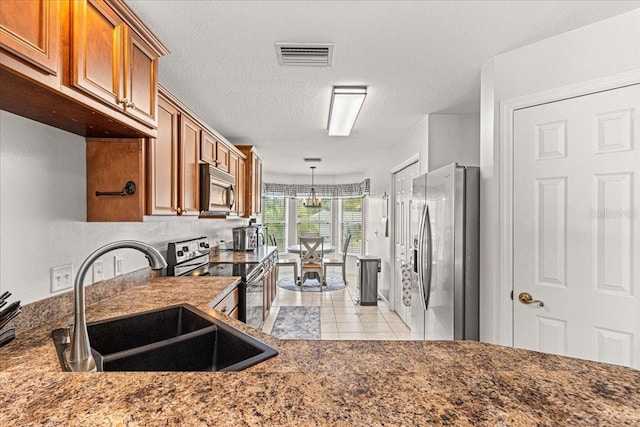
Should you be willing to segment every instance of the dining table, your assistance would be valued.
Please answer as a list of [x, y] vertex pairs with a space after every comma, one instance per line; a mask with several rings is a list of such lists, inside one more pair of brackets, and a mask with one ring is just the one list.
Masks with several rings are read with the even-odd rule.
[[[336, 249], [336, 247], [332, 245], [324, 245], [320, 247], [315, 251], [320, 255], [328, 253], [334, 253]], [[287, 252], [292, 253], [299, 254], [301, 251], [301, 245], [299, 244], [295, 244], [293, 245], [288, 245], [287, 248]]]

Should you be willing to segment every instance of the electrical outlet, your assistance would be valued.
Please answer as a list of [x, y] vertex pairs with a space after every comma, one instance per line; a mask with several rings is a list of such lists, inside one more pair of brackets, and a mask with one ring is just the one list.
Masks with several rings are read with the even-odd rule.
[[71, 288], [73, 283], [73, 265], [71, 264], [55, 267], [50, 268], [51, 284], [51, 293], [59, 292], [60, 291]]
[[93, 283], [98, 282], [103, 280], [104, 278], [104, 266], [103, 261], [104, 260], [100, 259], [93, 262]]
[[114, 274], [115, 276], [120, 275], [123, 273], [123, 267], [124, 269], [123, 262], [123, 257], [120, 255], [115, 255], [114, 258]]

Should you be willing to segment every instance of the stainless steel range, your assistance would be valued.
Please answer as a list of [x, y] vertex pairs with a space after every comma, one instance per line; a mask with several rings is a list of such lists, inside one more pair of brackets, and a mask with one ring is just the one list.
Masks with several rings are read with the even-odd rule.
[[223, 263], [209, 262], [210, 252], [209, 242], [207, 236], [173, 242], [169, 242], [167, 250], [167, 276], [217, 276], [224, 277], [237, 276], [241, 277], [242, 281], [238, 288], [239, 292], [238, 319], [257, 329], [262, 328], [263, 316], [263, 284], [264, 270], [259, 263]]

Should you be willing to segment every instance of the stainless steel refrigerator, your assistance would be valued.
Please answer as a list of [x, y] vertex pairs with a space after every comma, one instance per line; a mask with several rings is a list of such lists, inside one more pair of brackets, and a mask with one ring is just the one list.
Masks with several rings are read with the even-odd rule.
[[475, 167], [464, 167], [454, 163], [415, 178], [413, 182], [413, 196], [411, 202], [410, 215], [412, 250], [412, 272], [410, 310], [410, 326], [413, 339], [438, 340], [479, 340], [479, 169]]

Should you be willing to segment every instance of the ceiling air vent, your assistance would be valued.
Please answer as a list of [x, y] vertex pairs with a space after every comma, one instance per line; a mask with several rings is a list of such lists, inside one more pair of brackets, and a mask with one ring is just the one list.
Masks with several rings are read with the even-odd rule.
[[321, 158], [304, 158], [304, 161], [307, 162], [321, 162]]
[[275, 43], [276, 50], [279, 64], [283, 66], [331, 66], [332, 60], [333, 44], [321, 43]]

